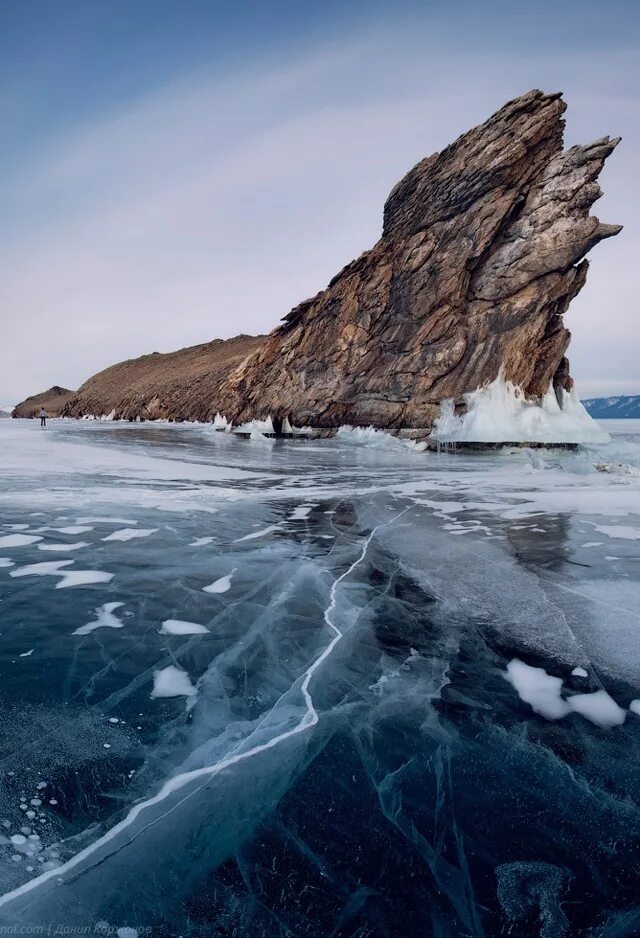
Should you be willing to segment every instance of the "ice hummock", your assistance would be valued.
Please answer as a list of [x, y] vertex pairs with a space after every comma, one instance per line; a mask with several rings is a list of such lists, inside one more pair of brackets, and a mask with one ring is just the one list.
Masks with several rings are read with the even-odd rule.
[[454, 412], [454, 402], [450, 399], [441, 402], [441, 411], [431, 435], [439, 442], [483, 442], [490, 443], [511, 442], [591, 444], [607, 443], [611, 438], [589, 415], [579, 400], [575, 391], [567, 392], [560, 388], [559, 399], [551, 386], [540, 401], [528, 401], [521, 389], [505, 379], [502, 371], [493, 382], [464, 396], [468, 411], [459, 417]]

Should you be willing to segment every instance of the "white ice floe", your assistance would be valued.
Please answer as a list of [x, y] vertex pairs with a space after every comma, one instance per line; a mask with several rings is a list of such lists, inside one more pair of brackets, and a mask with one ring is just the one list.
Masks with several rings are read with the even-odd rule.
[[160, 631], [159, 629], [160, 634], [183, 635], [207, 633], [208, 629], [202, 625], [188, 621], [170, 619], [163, 621]]
[[114, 532], [102, 538], [103, 541], [127, 541], [138, 538], [144, 538], [158, 532], [158, 529], [141, 529], [125, 528]]
[[589, 415], [573, 390], [569, 393], [561, 389], [559, 393], [560, 401], [551, 387], [540, 401], [528, 401], [520, 388], [505, 380], [501, 372], [493, 382], [465, 395], [466, 413], [461, 416], [455, 415], [453, 400], [442, 401], [440, 414], [435, 423], [432, 437], [441, 442], [528, 442], [551, 443], [584, 443], [599, 444], [608, 442], [611, 438]]
[[119, 629], [124, 627], [124, 624], [113, 614], [114, 610], [124, 605], [124, 602], [109, 602], [95, 609], [96, 619], [76, 629], [72, 634], [77, 635], [86, 635], [99, 628], [110, 628]]
[[42, 536], [19, 534], [8, 535], [0, 536], [0, 548], [7, 548], [27, 546], [42, 540]]
[[571, 672], [572, 676], [583, 677], [588, 677], [588, 672], [584, 668], [580, 667], [576, 667]]
[[90, 546], [89, 542], [80, 541], [68, 544], [60, 543], [46, 543], [38, 545], [38, 549], [42, 551], [61, 552], [68, 552], [78, 550], [85, 547]]
[[181, 696], [194, 696], [197, 692], [196, 688], [192, 684], [188, 675], [185, 671], [173, 665], [171, 665], [163, 669], [154, 671], [154, 685], [150, 696], [153, 698], [161, 698]]
[[194, 547], [198, 547], [207, 545], [213, 542], [214, 538], [210, 536], [203, 537], [197, 538], [194, 541], [190, 542], [189, 546]]
[[0, 557], [0, 568], [7, 568], [13, 566], [14, 566], [14, 561], [7, 557]]
[[33, 653], [35, 649], [30, 649], [29, 651], [22, 653], [20, 653], [19, 657], [30, 657]]
[[93, 527], [79, 524], [80, 525], [72, 525], [64, 527], [52, 529], [60, 533], [71, 535], [77, 535], [81, 534], [86, 533], [93, 530]]
[[204, 592], [217, 594], [224, 593], [230, 589], [232, 578], [237, 568], [234, 568], [230, 573], [218, 579], [207, 586], [203, 587]]
[[640, 716], [640, 699], [635, 699], [630, 702], [629, 706], [629, 710], [634, 713]]

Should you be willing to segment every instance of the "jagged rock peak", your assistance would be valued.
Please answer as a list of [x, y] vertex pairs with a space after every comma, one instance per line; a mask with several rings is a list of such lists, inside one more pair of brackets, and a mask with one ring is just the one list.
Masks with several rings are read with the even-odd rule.
[[543, 394], [551, 383], [569, 388], [571, 380], [565, 353], [570, 337], [561, 316], [585, 282], [587, 263], [581, 259], [600, 240], [618, 233], [620, 226], [601, 224], [588, 210], [601, 193], [596, 179], [618, 140], [605, 137], [589, 145], [562, 150], [565, 104], [560, 95], [534, 90], [506, 104], [484, 123], [464, 134], [446, 149], [419, 162], [391, 191], [385, 206], [382, 238], [374, 247], [342, 270], [323, 292], [297, 306], [257, 352], [234, 372], [221, 389], [229, 415], [240, 421], [269, 414], [327, 427], [345, 423], [395, 427], [430, 427], [444, 397], [462, 403], [464, 393], [493, 380], [500, 370], [531, 397]]

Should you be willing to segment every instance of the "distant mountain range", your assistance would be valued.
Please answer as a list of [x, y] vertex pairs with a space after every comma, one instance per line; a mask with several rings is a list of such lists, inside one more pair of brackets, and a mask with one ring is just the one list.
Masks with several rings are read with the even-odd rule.
[[595, 418], [606, 419], [635, 418], [640, 420], [640, 395], [628, 395], [603, 398], [598, 398], [583, 400], [582, 403], [590, 415]]

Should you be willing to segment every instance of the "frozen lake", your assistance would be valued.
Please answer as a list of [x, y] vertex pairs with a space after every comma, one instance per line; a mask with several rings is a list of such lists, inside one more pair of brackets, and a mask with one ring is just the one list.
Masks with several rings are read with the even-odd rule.
[[518, 450], [483, 454], [425, 453], [379, 434], [353, 431], [330, 441], [243, 440], [200, 426], [52, 421], [44, 431], [33, 421], [1, 420], [0, 442], [0, 926], [86, 928], [124, 937], [396, 938], [518, 935], [623, 938], [640, 934], [640, 421], [605, 422], [613, 441], [574, 452]]

